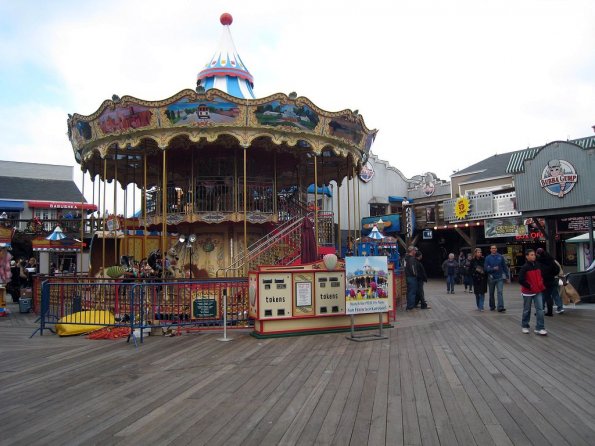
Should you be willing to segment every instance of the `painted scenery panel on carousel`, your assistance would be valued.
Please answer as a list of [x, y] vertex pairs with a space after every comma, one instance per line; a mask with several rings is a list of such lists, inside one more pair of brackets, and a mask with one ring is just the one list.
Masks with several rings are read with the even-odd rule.
[[109, 108], [102, 113], [98, 120], [98, 124], [102, 132], [107, 135], [117, 133], [125, 132], [129, 130], [138, 129], [150, 126], [153, 113], [148, 107], [135, 104], [128, 104], [126, 105], [118, 106], [113, 109]]
[[361, 142], [364, 135], [363, 129], [360, 123], [349, 120], [347, 119], [337, 118], [331, 120], [328, 125], [329, 127], [329, 135], [337, 138], [341, 138], [355, 144], [359, 145]]
[[285, 105], [278, 101], [273, 101], [260, 105], [256, 108], [255, 115], [259, 124], [264, 126], [281, 127], [293, 127], [302, 130], [313, 131], [319, 123], [319, 117], [312, 109], [305, 105], [299, 106], [292, 104]]
[[92, 139], [93, 135], [91, 126], [89, 122], [79, 120], [73, 125], [74, 137], [80, 141], [81, 140], [88, 141]]
[[168, 106], [166, 109], [165, 114], [171, 125], [176, 126], [199, 125], [222, 124], [235, 124], [241, 113], [239, 105], [217, 98], [210, 100], [190, 102], [186, 97], [177, 102]]

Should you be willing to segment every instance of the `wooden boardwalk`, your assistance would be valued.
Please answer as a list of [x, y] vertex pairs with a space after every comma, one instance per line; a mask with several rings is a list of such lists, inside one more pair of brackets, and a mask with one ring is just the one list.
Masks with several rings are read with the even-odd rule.
[[426, 288], [432, 308], [399, 314], [395, 327], [387, 331], [389, 340], [358, 343], [347, 340], [345, 334], [338, 334], [259, 340], [243, 332], [232, 332], [233, 342], [217, 342], [221, 334], [188, 334], [178, 337], [149, 337], [139, 349], [123, 341], [95, 341], [83, 337], [61, 338], [50, 334], [28, 339], [34, 327], [32, 315], [15, 314], [0, 320], [0, 445], [94, 444], [151, 445], [294, 445], [326, 444], [343, 445], [595, 445], [595, 305], [571, 308], [564, 315], [546, 318], [547, 338], [520, 333], [521, 304], [517, 284], [505, 286], [507, 313], [476, 312], [472, 294], [445, 295], [443, 282], [433, 282]]

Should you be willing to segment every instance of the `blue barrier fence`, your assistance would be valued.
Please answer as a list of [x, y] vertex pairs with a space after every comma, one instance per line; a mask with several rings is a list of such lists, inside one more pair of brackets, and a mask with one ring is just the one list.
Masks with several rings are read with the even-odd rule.
[[134, 337], [139, 335], [141, 343], [146, 330], [158, 327], [165, 327], [176, 330], [178, 334], [184, 329], [188, 330], [196, 328], [203, 329], [223, 327], [225, 321], [227, 327], [232, 328], [248, 327], [252, 324], [248, 317], [248, 283], [246, 278], [228, 278], [199, 281], [151, 282], [136, 281], [130, 282], [58, 283], [46, 281], [42, 285], [39, 325], [38, 330], [42, 336], [46, 329], [53, 331], [58, 323], [64, 326], [95, 325], [101, 327], [129, 327]]

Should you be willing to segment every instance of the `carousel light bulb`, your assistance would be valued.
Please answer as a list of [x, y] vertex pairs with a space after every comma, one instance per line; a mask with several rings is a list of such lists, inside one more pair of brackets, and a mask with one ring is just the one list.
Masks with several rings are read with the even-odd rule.
[[196, 240], [196, 236], [195, 234], [191, 234], [189, 237], [189, 241], [190, 243], [194, 243]]
[[179, 238], [179, 243], [184, 243], [186, 239], [185, 236], [186, 235], [180, 235]]

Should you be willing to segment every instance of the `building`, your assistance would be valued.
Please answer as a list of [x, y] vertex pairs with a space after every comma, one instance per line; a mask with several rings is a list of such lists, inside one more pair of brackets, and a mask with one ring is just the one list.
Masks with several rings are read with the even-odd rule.
[[[5, 224], [15, 228], [12, 244], [13, 250], [20, 256], [30, 255], [29, 250], [39, 259], [40, 273], [48, 273], [50, 264], [54, 262], [59, 269], [70, 272], [87, 270], [88, 264], [88, 256], [81, 252], [81, 227], [84, 238], [89, 229], [81, 221], [85, 222], [87, 212], [96, 211], [96, 206], [87, 203], [73, 180], [73, 167], [68, 166], [6, 161], [1, 161], [0, 166], [0, 216]], [[65, 236], [63, 240], [50, 241], [45, 238], [59, 225]]]

